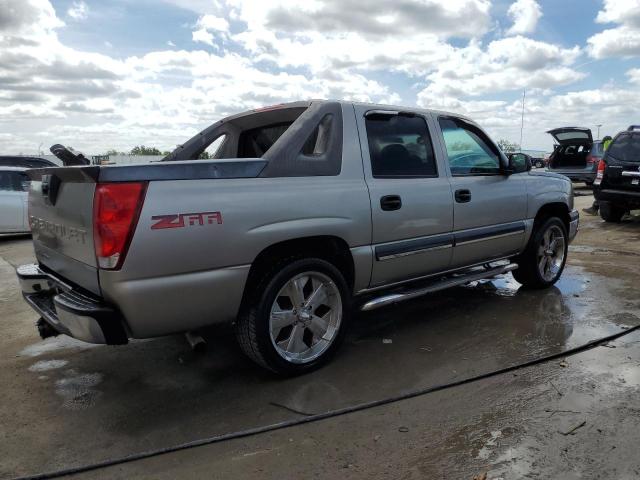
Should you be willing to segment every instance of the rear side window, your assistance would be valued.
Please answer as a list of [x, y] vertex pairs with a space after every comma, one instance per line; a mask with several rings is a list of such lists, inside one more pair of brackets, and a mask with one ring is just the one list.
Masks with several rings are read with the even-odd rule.
[[227, 137], [227, 134], [221, 134], [211, 142], [199, 156], [200, 159], [214, 159], [218, 158], [218, 153], [221, 149]]
[[496, 149], [480, 129], [461, 120], [453, 118], [441, 117], [439, 122], [443, 135], [450, 167], [452, 175], [487, 175], [500, 173], [500, 157]]
[[308, 156], [319, 156], [324, 154], [327, 150], [332, 126], [333, 118], [333, 114], [326, 114], [321, 120], [318, 125], [309, 136], [302, 147], [301, 154]]
[[616, 137], [607, 150], [607, 155], [616, 160], [628, 162], [640, 163], [640, 134], [630, 133], [623, 133]]
[[373, 113], [366, 116], [365, 120], [373, 177], [432, 177], [437, 176], [437, 169], [431, 140], [425, 118], [418, 116], [410, 116], [380, 113]]
[[292, 121], [283, 123], [269, 125], [244, 131], [240, 136], [238, 151], [238, 158], [261, 158], [291, 125]]

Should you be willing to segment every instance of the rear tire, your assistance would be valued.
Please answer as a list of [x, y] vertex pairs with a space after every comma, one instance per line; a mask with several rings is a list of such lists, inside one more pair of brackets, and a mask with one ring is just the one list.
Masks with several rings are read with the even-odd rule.
[[600, 215], [602, 219], [606, 222], [619, 223], [626, 212], [626, 209], [619, 207], [607, 202], [600, 203]]
[[315, 369], [326, 363], [337, 350], [344, 337], [351, 310], [351, 296], [343, 274], [332, 264], [323, 259], [293, 257], [276, 261], [271, 270], [260, 273], [253, 292], [249, 291], [235, 325], [236, 336], [243, 352], [257, 364], [280, 375], [291, 376], [303, 374]]
[[555, 284], [562, 274], [566, 262], [568, 247], [568, 239], [566, 227], [559, 217], [550, 217], [534, 223], [534, 229], [528, 245], [524, 252], [514, 260], [520, 267], [512, 272], [514, 279], [526, 287], [537, 289], [547, 288]]

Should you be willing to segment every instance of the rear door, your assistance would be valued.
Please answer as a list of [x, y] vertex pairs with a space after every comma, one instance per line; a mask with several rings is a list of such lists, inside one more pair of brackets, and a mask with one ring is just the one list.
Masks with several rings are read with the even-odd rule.
[[556, 141], [559, 145], [573, 145], [583, 143], [591, 144], [593, 142], [591, 130], [587, 128], [579, 127], [561, 127], [563, 128], [558, 128], [547, 131]]
[[605, 161], [607, 165], [605, 173], [607, 186], [616, 189], [640, 192], [640, 132], [633, 131], [620, 133], [609, 146], [606, 152]]
[[24, 206], [24, 193], [22, 192], [18, 178], [20, 172], [9, 170], [0, 170], [0, 232], [6, 233], [9, 232], [19, 232], [26, 231], [23, 224]]
[[452, 247], [453, 210], [451, 188], [442, 165], [438, 161], [434, 152], [432, 133], [435, 127], [430, 116], [387, 110], [371, 110], [364, 106], [355, 106], [366, 181], [370, 192], [372, 212], [372, 240], [374, 252], [371, 286], [378, 286], [431, 274], [449, 269]]
[[448, 161], [452, 188], [454, 195], [454, 230], [455, 244], [451, 266], [455, 268], [467, 266], [509, 256], [521, 250], [524, 240], [527, 203], [526, 176], [528, 172], [509, 175], [504, 175], [503, 164], [506, 160], [495, 145], [481, 129], [474, 124], [460, 118], [451, 116], [438, 116], [441, 147]]

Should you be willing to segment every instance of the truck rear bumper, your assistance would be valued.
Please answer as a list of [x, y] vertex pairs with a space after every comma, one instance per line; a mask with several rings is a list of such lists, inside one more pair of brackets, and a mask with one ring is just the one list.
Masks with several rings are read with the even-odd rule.
[[100, 299], [80, 292], [53, 275], [42, 270], [35, 264], [26, 264], [18, 267], [16, 271], [25, 300], [55, 331], [89, 343], [104, 344], [125, 344], [128, 340], [122, 317], [116, 309], [105, 303]]

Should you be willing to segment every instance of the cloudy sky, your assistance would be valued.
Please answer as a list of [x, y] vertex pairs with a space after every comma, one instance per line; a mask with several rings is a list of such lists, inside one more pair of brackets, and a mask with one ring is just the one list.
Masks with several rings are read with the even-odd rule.
[[126, 152], [139, 143], [168, 150], [224, 115], [260, 106], [306, 98], [339, 98], [435, 108], [468, 114], [482, 124], [494, 137], [519, 142], [522, 92], [526, 88], [524, 148], [550, 149], [552, 142], [545, 129], [567, 125], [594, 126], [603, 123], [601, 134], [612, 134], [632, 123], [640, 123], [640, 0], [289, 0], [0, 0], [0, 154], [15, 153], [33, 154], [55, 143], [70, 145], [92, 155], [114, 148]]

